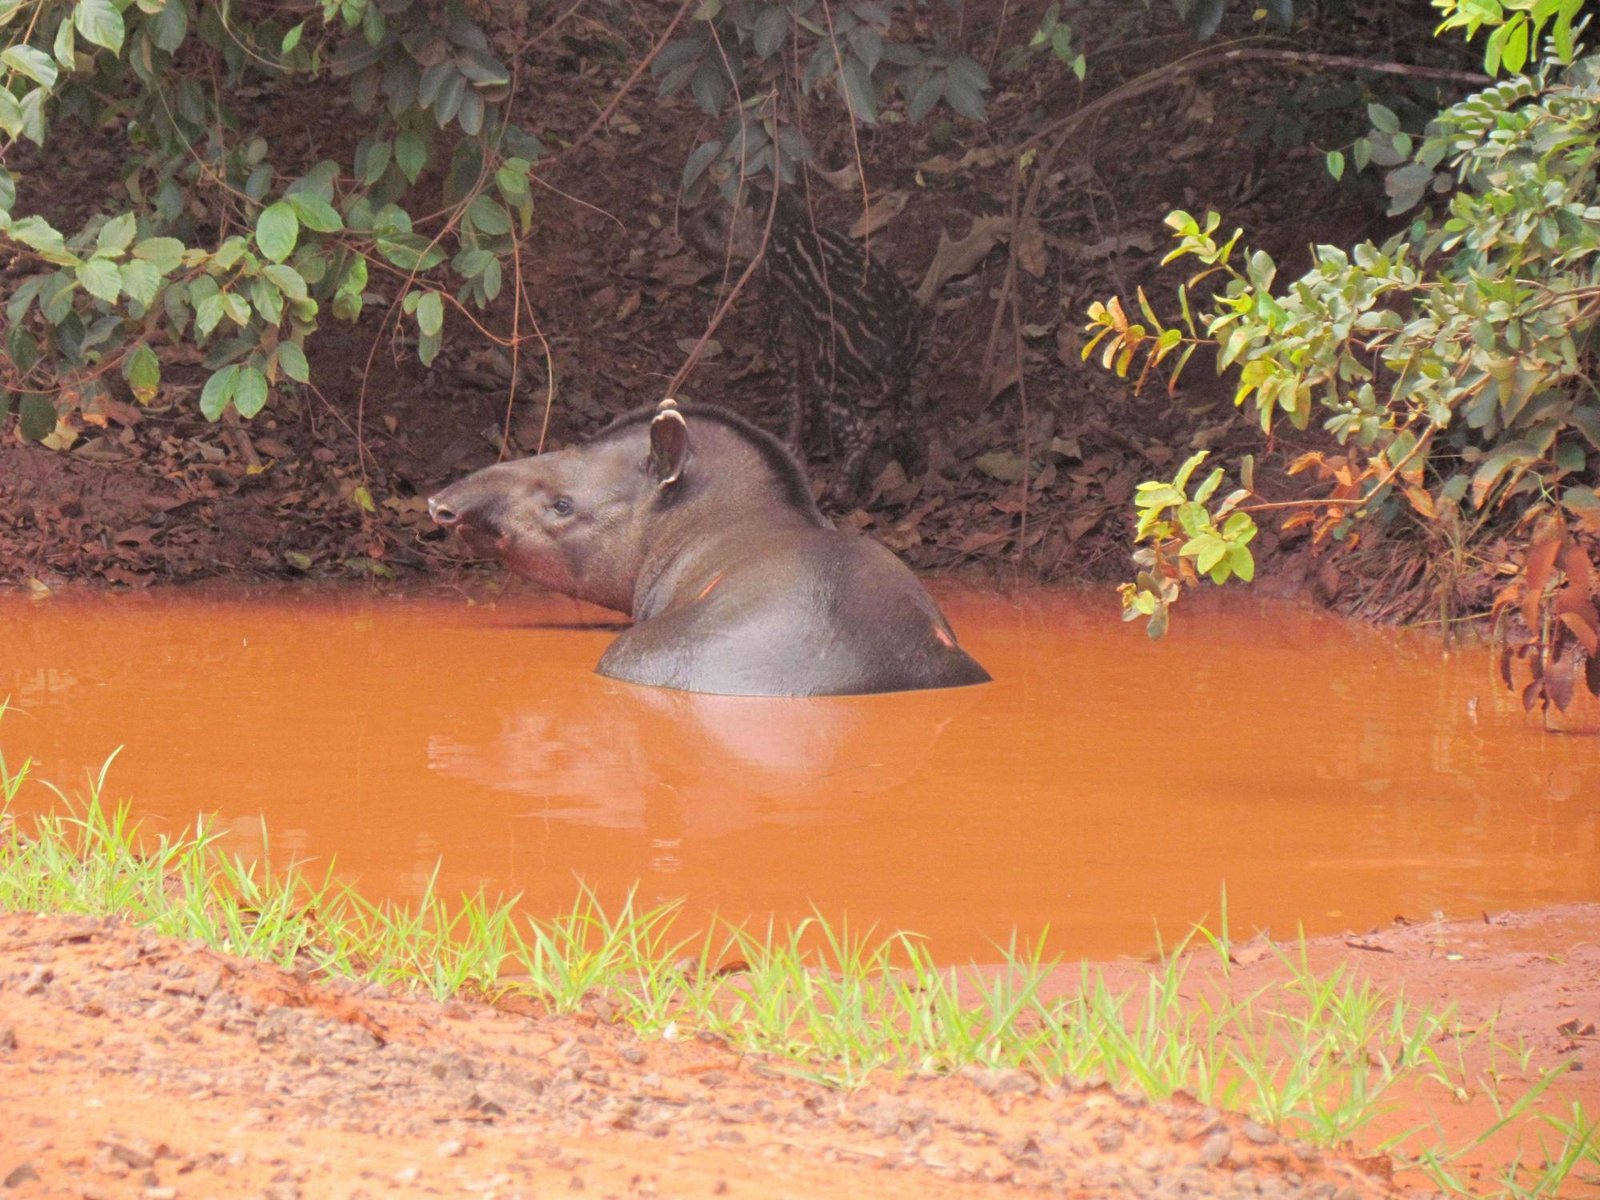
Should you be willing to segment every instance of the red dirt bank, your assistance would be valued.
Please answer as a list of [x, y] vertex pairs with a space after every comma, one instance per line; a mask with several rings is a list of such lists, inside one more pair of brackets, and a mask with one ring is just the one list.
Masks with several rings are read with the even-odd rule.
[[[1394, 1194], [1386, 1159], [1360, 1161], [1311, 1150], [1242, 1119], [1187, 1102], [1148, 1104], [1097, 1087], [1047, 1087], [1023, 1072], [971, 1070], [958, 1077], [888, 1081], [848, 1094], [787, 1077], [780, 1066], [703, 1041], [649, 1042], [594, 1018], [530, 1018], [471, 1003], [442, 1003], [301, 977], [96, 918], [0, 915], [0, 1193], [28, 1197], [180, 1197], [537, 1196], [578, 1191], [611, 1196], [907, 1197], [1260, 1195], [1350, 1200]], [[1313, 944], [1319, 971], [1342, 959], [1421, 1003], [1456, 1002], [1468, 1026], [1497, 1008], [1500, 1039], [1530, 1047], [1529, 1075], [1567, 1060], [1580, 1069], [1560, 1081], [1561, 1097], [1600, 1112], [1600, 1059], [1593, 1030], [1600, 1013], [1600, 905], [1478, 922], [1421, 926]], [[1481, 1099], [1461, 1107], [1432, 1096], [1393, 1121], [1404, 1128], [1431, 1117], [1480, 1129], [1491, 1120]], [[1238, 987], [1255, 988], [1272, 965], [1266, 960], [1236, 970]], [[1402, 1175], [1397, 1185], [1427, 1190], [1420, 1176]], [[1595, 1184], [1571, 1178], [1571, 1195]]]

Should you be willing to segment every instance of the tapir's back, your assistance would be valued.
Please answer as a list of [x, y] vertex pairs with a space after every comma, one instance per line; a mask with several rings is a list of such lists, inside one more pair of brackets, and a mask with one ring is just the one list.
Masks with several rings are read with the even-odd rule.
[[629, 681], [710, 693], [753, 695], [845, 695], [962, 686], [989, 681], [990, 675], [958, 645], [942, 613], [909, 569], [887, 549], [868, 539], [829, 530], [784, 533], [728, 571], [703, 593], [621, 635], [600, 661], [600, 673]]

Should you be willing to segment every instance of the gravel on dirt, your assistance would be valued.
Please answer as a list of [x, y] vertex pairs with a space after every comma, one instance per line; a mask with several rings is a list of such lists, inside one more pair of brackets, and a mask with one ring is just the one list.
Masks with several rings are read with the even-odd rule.
[[1050, 1086], [1024, 1071], [969, 1069], [955, 1076], [889, 1081], [849, 1093], [797, 1078], [779, 1062], [735, 1053], [716, 1040], [644, 1041], [626, 1027], [575, 1017], [518, 1014], [475, 1003], [434, 1001], [357, 983], [313, 979], [142, 931], [113, 918], [0, 913], [0, 1184], [6, 1197], [357, 1197], [442, 1195], [513, 1198], [575, 1193], [617, 1196], [957, 1197], [1035, 1194], [1118, 1197], [1270, 1197], [1358, 1200], [1391, 1194], [1386, 1159], [1356, 1162], [1291, 1141], [1245, 1119], [1184, 1100], [1156, 1104], [1100, 1086]]

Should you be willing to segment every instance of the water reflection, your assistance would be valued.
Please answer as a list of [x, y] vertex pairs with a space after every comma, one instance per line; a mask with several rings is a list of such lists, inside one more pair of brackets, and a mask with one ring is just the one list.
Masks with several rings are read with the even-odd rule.
[[638, 687], [595, 677], [590, 685], [572, 688], [557, 704], [524, 708], [509, 714], [480, 713], [481, 721], [428, 739], [428, 768], [453, 779], [534, 802], [514, 816], [647, 833], [653, 839], [709, 838], [764, 824], [800, 825], [861, 820], [859, 811], [839, 811], [828, 800], [844, 791], [854, 800], [900, 787], [925, 764], [941, 732], [973, 699], [962, 695], [806, 700], [701, 695]]

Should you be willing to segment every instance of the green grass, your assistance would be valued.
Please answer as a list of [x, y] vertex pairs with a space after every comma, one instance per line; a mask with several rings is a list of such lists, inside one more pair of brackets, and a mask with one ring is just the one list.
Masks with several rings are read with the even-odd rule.
[[[585, 888], [567, 913], [539, 921], [518, 913], [516, 900], [469, 896], [447, 904], [431, 883], [422, 899], [407, 905], [371, 903], [332, 877], [224, 853], [204, 820], [177, 836], [142, 835], [126, 807], [103, 804], [104, 768], [79, 799], [57, 791], [51, 814], [24, 822], [11, 808], [30, 771], [0, 759], [0, 909], [116, 915], [157, 931], [270, 962], [426, 991], [436, 997], [525, 992], [560, 1014], [603, 998], [616, 1016], [647, 1036], [717, 1035], [737, 1049], [768, 1054], [796, 1076], [852, 1088], [878, 1072], [950, 1072], [969, 1066], [1028, 1069], [1046, 1080], [1102, 1080], [1162, 1099], [1182, 1090], [1209, 1104], [1243, 1112], [1321, 1145], [1337, 1145], [1362, 1137], [1401, 1085], [1430, 1081], [1446, 1104], [1457, 1089], [1487, 1089], [1496, 1105], [1496, 1122], [1466, 1144], [1449, 1148], [1422, 1124], [1384, 1147], [1419, 1164], [1446, 1192], [1474, 1194], [1455, 1164], [1505, 1127], [1519, 1129], [1534, 1161], [1507, 1170], [1499, 1195], [1544, 1196], [1600, 1179], [1600, 1131], [1580, 1106], [1540, 1107], [1558, 1074], [1547, 1074], [1509, 1101], [1498, 1077], [1467, 1079], [1460, 1048], [1468, 1038], [1495, 1038], [1492, 1029], [1460, 1033], [1450, 1010], [1428, 1012], [1338, 970], [1318, 977], [1300, 947], [1280, 952], [1286, 979], [1244, 996], [1228, 996], [1226, 913], [1221, 934], [1199, 930], [1152, 968], [1143, 987], [1117, 990], [1087, 963], [1069, 994], [1047, 999], [1043, 985], [1061, 965], [1036, 944], [996, 946], [997, 967], [957, 969], [936, 964], [915, 936], [855, 930], [814, 916], [792, 928], [753, 932], [721, 921], [691, 934], [679, 929], [676, 905], [641, 909], [631, 896], [610, 912]], [[1523, 1069], [1527, 1055], [1502, 1048]], [[1214, 974], [1197, 969], [1214, 956]]]

